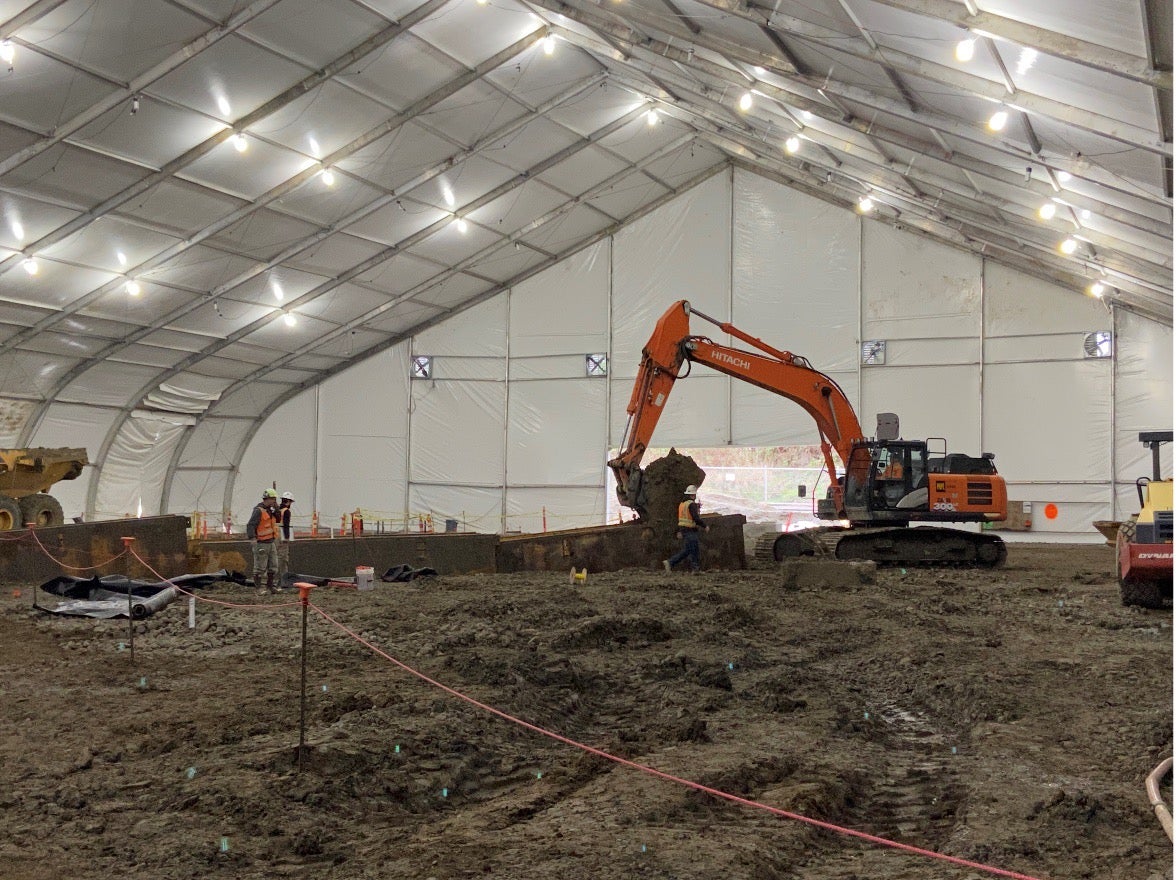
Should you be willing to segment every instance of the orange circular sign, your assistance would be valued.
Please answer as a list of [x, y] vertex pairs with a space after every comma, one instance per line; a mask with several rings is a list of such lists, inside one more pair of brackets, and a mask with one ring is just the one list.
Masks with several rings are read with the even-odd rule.
[[1044, 508], [1044, 514], [1046, 518], [1051, 520], [1056, 519], [1058, 513], [1058, 509], [1056, 505], [1052, 503], [1047, 503]]

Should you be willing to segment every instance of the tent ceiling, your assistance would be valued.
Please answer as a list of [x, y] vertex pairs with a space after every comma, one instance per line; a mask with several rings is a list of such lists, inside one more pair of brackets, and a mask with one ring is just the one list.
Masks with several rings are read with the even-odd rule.
[[[87, 395], [105, 369], [120, 377], [113, 399], [125, 417], [189, 395], [196, 414], [240, 414], [242, 389], [258, 417], [294, 393], [470, 304], [516, 284], [733, 163], [850, 208], [868, 193], [878, 217], [1076, 289], [1102, 281], [1107, 301], [1162, 322], [1172, 321], [1171, 104], [1171, 5], [1158, 0], [1129, 4], [1107, 0], [829, 0], [763, 5], [743, 0], [84, 0], [0, 0], [0, 36], [15, 55], [0, 80], [0, 356], [36, 378], [4, 392], [34, 401], [26, 438], [52, 399]], [[999, 109], [1009, 116], [1003, 131], [989, 131], [988, 118]], [[957, 61], [956, 45], [973, 39], [973, 59]]]

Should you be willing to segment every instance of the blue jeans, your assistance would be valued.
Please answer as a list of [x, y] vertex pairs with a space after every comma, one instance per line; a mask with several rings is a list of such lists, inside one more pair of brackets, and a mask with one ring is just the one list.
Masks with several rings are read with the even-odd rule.
[[701, 555], [698, 529], [682, 529], [682, 548], [670, 558], [669, 562], [672, 567], [684, 560], [689, 560], [691, 571], [700, 571], [701, 565]]

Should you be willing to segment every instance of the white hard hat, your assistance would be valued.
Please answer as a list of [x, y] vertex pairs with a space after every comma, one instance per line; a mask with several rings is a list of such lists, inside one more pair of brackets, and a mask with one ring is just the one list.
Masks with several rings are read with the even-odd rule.
[[695, 485], [691, 484], [686, 487], [684, 491], [684, 495], [696, 495], [699, 488]]
[[284, 500], [295, 501], [293, 494], [288, 491], [281, 494], [281, 498]]

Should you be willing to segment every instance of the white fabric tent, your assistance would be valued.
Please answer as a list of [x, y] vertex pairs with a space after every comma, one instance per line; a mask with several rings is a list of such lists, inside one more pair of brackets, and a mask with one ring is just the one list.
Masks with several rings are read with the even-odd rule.
[[[205, 511], [214, 522], [245, 516], [260, 487], [276, 481], [329, 522], [356, 508], [391, 517], [459, 518], [487, 530], [599, 522], [610, 492], [603, 461], [621, 434], [636, 359], [656, 317], [676, 298], [805, 355], [844, 384], [868, 424], [877, 409], [899, 411], [907, 436], [946, 435], [955, 447], [993, 451], [1015, 498], [1062, 511], [1042, 527], [1067, 535], [1134, 509], [1134, 478], [1149, 470], [1137, 431], [1172, 425], [1171, 5], [1162, 0], [1007, 3], [967, 0], [832, 0], [762, 7], [729, 0], [559, 0], [16, 0], [0, 3], [0, 436], [5, 446], [87, 446], [94, 466], [55, 489], [70, 516]], [[657, 438], [666, 445], [772, 445], [812, 440], [804, 416], [762, 393], [701, 370], [680, 386]], [[1111, 331], [1109, 358], [1086, 357], [1087, 333]], [[860, 363], [865, 340], [886, 340], [885, 365]], [[585, 376], [586, 355], [607, 355], [608, 377]], [[433, 378], [411, 379], [416, 355], [433, 356]]]

